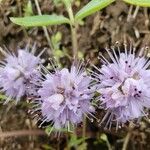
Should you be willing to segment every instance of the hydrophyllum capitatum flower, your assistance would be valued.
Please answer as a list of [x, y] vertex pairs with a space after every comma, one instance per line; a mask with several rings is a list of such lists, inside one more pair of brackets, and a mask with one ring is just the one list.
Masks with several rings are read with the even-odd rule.
[[0, 77], [0, 83], [1, 91], [5, 93], [5, 95], [8, 97], [5, 102], [6, 104], [9, 100], [14, 99], [18, 102], [22, 96], [30, 94], [35, 92], [31, 85], [31, 81], [37, 80], [40, 76], [40, 72], [37, 69], [40, 62], [40, 58], [41, 53], [36, 57], [35, 55], [34, 57], [35, 48], [35, 44], [32, 49], [31, 54], [28, 50], [28, 46], [24, 49], [20, 49], [17, 51], [18, 55], [12, 54], [10, 52], [6, 53], [5, 51], [1, 50], [1, 52], [5, 55], [5, 59], [2, 61], [1, 60]]
[[128, 50], [126, 44], [124, 48], [125, 49], [125, 53], [121, 53], [120, 50], [119, 45], [116, 52], [114, 47], [111, 49], [113, 52], [112, 54], [109, 49], [105, 49], [110, 57], [112, 62], [110, 62], [102, 55], [101, 54], [101, 59], [104, 63], [100, 69], [97, 68], [97, 69], [99, 73], [94, 73], [94, 76], [97, 78], [98, 82], [97, 89], [98, 87], [98, 92], [100, 93], [100, 97], [101, 105], [107, 112], [102, 121], [107, 120], [106, 124], [106, 128], [107, 126], [111, 127], [113, 121], [117, 123], [116, 128], [118, 128], [118, 125], [122, 125], [128, 121], [129, 121], [140, 118], [145, 115], [146, 117], [145, 108], [150, 108], [150, 71], [148, 68], [150, 64], [150, 62], [148, 58], [147, 59], [143, 56], [141, 56], [142, 52], [143, 52], [144, 48], [142, 48], [139, 56], [135, 56], [135, 49], [130, 46], [129, 52]]
[[77, 124], [82, 122], [83, 116], [84, 115], [88, 117], [88, 115], [92, 115], [93, 117], [92, 113], [94, 112], [94, 108], [91, 103], [91, 100], [93, 96], [93, 90], [91, 86], [91, 79], [87, 74], [85, 71], [84, 67], [72, 65], [71, 69], [64, 68], [60, 70], [56, 69], [54, 73], [49, 73], [45, 75], [45, 79], [42, 83], [42, 87], [38, 90], [38, 94], [40, 98], [38, 98], [38, 106], [37, 110], [39, 111], [40, 110], [42, 114], [43, 120], [42, 118], [42, 122], [41, 126], [44, 122], [51, 122], [54, 128], [58, 129], [61, 128], [66, 128], [70, 131], [70, 124], [72, 127]]

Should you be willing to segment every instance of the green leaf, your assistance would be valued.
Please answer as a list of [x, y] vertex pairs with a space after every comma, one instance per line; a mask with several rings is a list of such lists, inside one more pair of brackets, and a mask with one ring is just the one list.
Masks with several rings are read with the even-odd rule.
[[66, 128], [62, 128], [58, 129], [54, 128], [54, 126], [48, 125], [45, 129], [46, 134], [50, 135], [52, 131], [63, 132], [72, 133], [72, 131], [68, 131]]
[[10, 17], [10, 19], [13, 23], [23, 26], [27, 27], [40, 26], [56, 25], [66, 23], [70, 24], [68, 23], [70, 23], [69, 19], [63, 16], [59, 16], [54, 14], [52, 15], [43, 15], [31, 16], [19, 18], [20, 17]]
[[61, 4], [61, 0], [53, 0], [54, 4], [57, 6], [59, 4]]
[[42, 147], [44, 150], [54, 150], [54, 148], [49, 145], [45, 144], [43, 144]]
[[79, 11], [75, 16], [76, 21], [77, 20], [80, 20], [86, 17], [87, 16], [88, 16], [96, 12], [97, 11], [98, 11], [102, 9], [110, 4], [116, 0], [92, 0], [80, 10]]
[[145, 7], [150, 7], [150, 0], [123, 0], [123, 1], [128, 3], [131, 4]]
[[71, 137], [69, 141], [68, 145], [70, 148], [74, 146], [78, 146], [79, 145], [87, 139], [89, 139], [87, 137], [81, 138], [77, 138], [77, 136], [73, 134], [71, 134]]
[[82, 143], [82, 144], [78, 146], [78, 150], [87, 150], [87, 143]]
[[106, 134], [103, 133], [100, 137], [100, 139], [104, 140], [102, 141], [107, 141], [108, 140]]
[[0, 94], [0, 100], [4, 100], [7, 99], [7, 96]]
[[72, 2], [72, 0], [62, 0], [63, 2], [66, 6], [66, 7], [70, 7]]

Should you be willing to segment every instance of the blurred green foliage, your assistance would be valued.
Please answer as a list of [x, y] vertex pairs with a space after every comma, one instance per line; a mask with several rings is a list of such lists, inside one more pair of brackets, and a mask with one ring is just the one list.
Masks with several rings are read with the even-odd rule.
[[32, 16], [33, 14], [33, 12], [31, 0], [30, 0], [26, 3], [28, 4], [24, 6], [24, 16]]
[[123, 0], [123, 1], [128, 3], [134, 5], [145, 7], [150, 7], [150, 0]]

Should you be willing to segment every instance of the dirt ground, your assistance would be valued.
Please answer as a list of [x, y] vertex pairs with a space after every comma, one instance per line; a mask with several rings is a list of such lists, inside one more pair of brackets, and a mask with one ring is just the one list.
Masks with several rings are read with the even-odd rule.
[[[90, 59], [93, 64], [98, 64], [98, 57], [97, 59], [98, 52], [104, 52], [104, 47], [114, 45], [118, 40], [121, 44], [124, 41], [131, 43], [138, 49], [144, 46], [150, 46], [150, 9], [140, 7], [139, 9], [134, 6], [128, 5], [119, 0], [108, 7], [86, 18], [82, 24], [78, 28], [78, 33], [79, 49], [82, 55], [86, 60]], [[27, 105], [24, 100], [22, 103], [16, 106], [10, 103], [6, 105], [0, 104], [0, 150], [45, 150], [50, 149], [47, 145], [51, 146], [55, 149], [62, 149], [65, 142], [64, 138], [57, 140], [57, 138], [49, 137], [43, 132], [38, 129], [32, 116], [28, 112]], [[0, 47], [6, 47], [14, 52], [19, 47], [23, 47], [30, 41], [32, 45], [36, 41], [39, 51], [46, 47], [49, 52], [50, 49], [47, 41], [42, 28], [24, 28], [16, 25], [10, 22], [9, 17], [15, 16], [18, 17], [24, 15], [24, 8], [27, 4], [27, 0], [3, 0], [0, 4]], [[102, 145], [98, 146], [94, 146], [95, 135], [98, 133], [106, 133], [110, 142], [114, 150], [120, 150], [127, 132], [127, 126], [117, 132], [105, 130], [89, 123], [88, 130], [88, 134], [91, 138], [88, 142], [88, 149], [92, 150], [99, 149], [107, 149], [107, 147]], [[131, 150], [150, 150], [150, 121], [144, 118], [135, 128], [129, 142], [128, 149]], [[64, 50], [67, 53], [71, 55], [71, 39], [69, 25], [58, 25], [60, 26], [47, 27], [50, 38], [59, 31], [62, 35], [59, 48]], [[61, 5], [57, 6], [53, 4], [52, 0], [39, 0], [40, 7], [43, 14], [48, 14], [55, 13], [67, 16], [64, 6]], [[85, 4], [90, 0], [80, 0], [81, 3], [79, 7], [77, 2], [73, 7], [75, 13]], [[65, 55], [60, 58], [60, 62], [65, 66], [68, 65], [70, 61], [69, 56]], [[14, 131], [21, 131], [21, 135], [28, 130], [32, 130], [34, 135], [20, 136]], [[31, 0], [34, 14], [37, 14], [37, 12], [34, 0]], [[3, 137], [13, 131], [15, 136]], [[43, 57], [47, 58], [48, 51]]]

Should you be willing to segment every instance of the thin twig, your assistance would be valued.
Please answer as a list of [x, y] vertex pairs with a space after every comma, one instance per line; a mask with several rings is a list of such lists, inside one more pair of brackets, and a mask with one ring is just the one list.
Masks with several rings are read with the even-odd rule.
[[148, 29], [149, 22], [148, 9], [149, 8], [144, 8], [145, 23], [145, 24]]
[[130, 139], [131, 135], [131, 132], [128, 132], [126, 136], [124, 141], [122, 150], [127, 150], [128, 143]]
[[44, 131], [40, 130], [20, 130], [18, 131], [14, 131], [0, 132], [0, 138], [15, 137], [23, 136], [38, 135], [46, 135], [46, 133]]
[[[49, 36], [47, 28], [44, 26], [42, 27], [46, 38], [48, 43], [51, 50], [49, 53], [51, 55], [53, 55], [53, 50], [54, 50]], [[38, 0], [34, 0], [35, 2], [36, 7], [39, 15], [42, 15], [41, 11]]]
[[122, 150], [127, 150], [128, 144], [132, 134], [133, 128], [133, 126], [132, 121], [129, 125], [129, 129], [124, 141], [123, 145]]
[[132, 15], [133, 5], [131, 5], [128, 12], [127, 21], [128, 23], [130, 20]]
[[134, 12], [133, 17], [135, 19], [138, 13], [140, 7], [138, 6], [136, 6], [136, 8]]
[[108, 139], [107, 138], [106, 142], [108, 149], [108, 150], [112, 150], [111, 144], [110, 144]]

